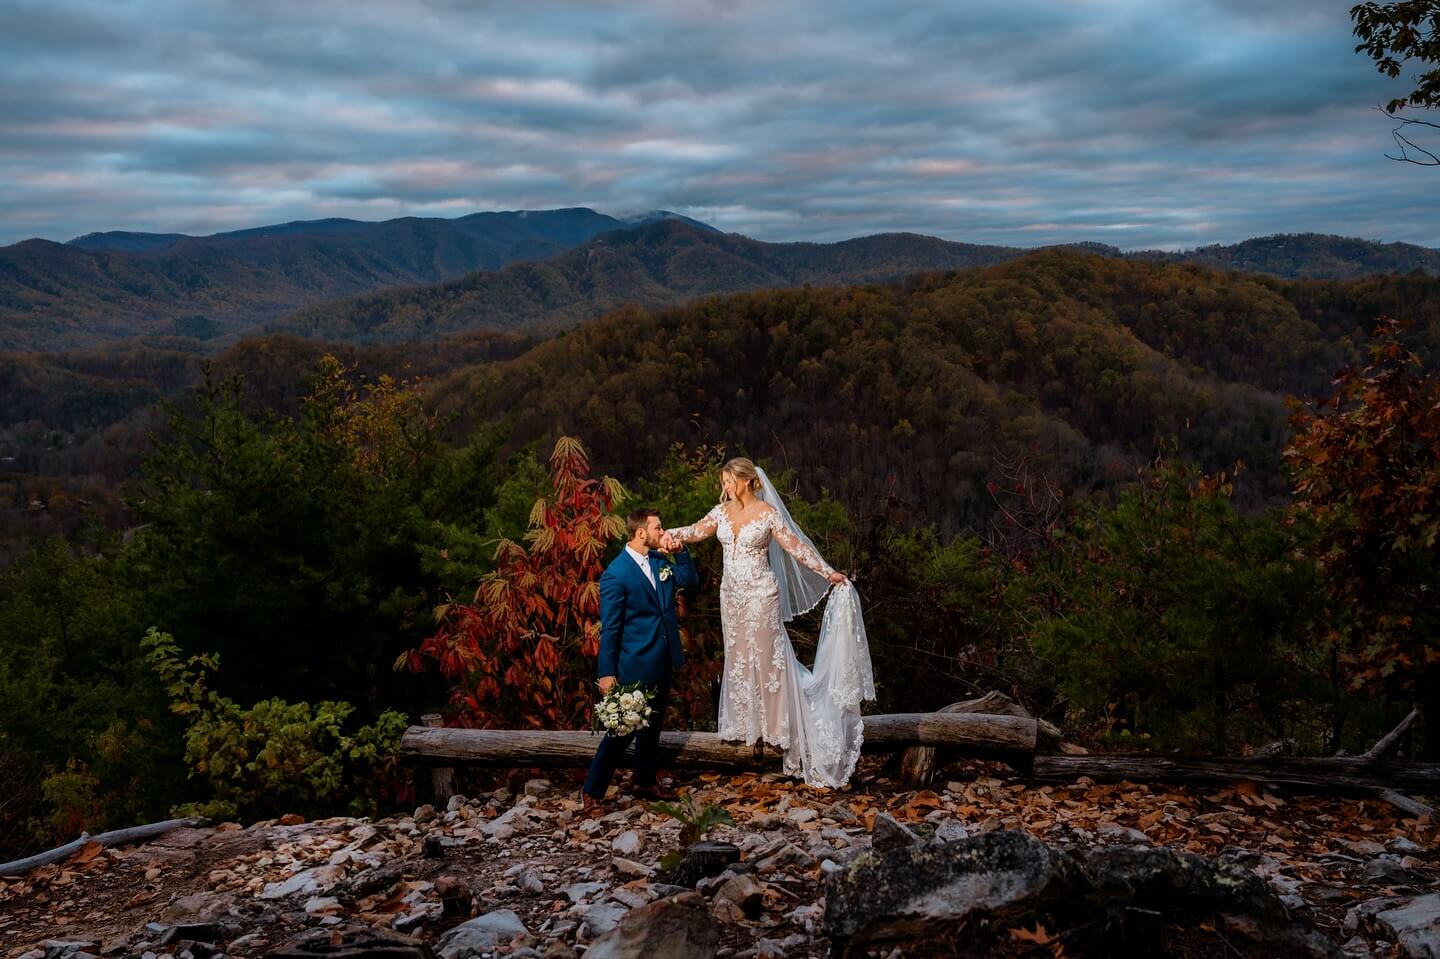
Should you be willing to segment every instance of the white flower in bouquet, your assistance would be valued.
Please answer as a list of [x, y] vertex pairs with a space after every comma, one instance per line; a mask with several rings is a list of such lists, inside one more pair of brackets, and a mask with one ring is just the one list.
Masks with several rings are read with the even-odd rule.
[[614, 686], [594, 707], [592, 729], [597, 732], [602, 730], [616, 736], [627, 736], [648, 726], [654, 710], [648, 705], [649, 694], [637, 684], [623, 687]]

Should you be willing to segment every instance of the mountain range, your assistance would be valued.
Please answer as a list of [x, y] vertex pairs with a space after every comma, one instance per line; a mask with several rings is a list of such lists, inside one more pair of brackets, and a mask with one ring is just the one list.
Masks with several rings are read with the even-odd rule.
[[570, 328], [622, 306], [662, 307], [708, 296], [760, 289], [892, 281], [920, 271], [986, 266], [1012, 259], [1023, 250], [957, 243], [909, 233], [882, 234], [830, 244], [761, 242], [739, 235], [700, 230], [679, 221], [664, 221], [635, 229], [599, 235], [574, 249], [542, 261], [513, 263], [494, 272], [480, 272], [435, 286], [395, 289], [334, 301], [299, 311], [269, 329], [347, 342], [394, 342], [482, 329], [551, 333]]
[[[990, 266], [1014, 260], [1035, 251], [1010, 247], [963, 244], [910, 233], [879, 234], [835, 243], [767, 243], [737, 235], [700, 230], [672, 219], [631, 230], [600, 235], [574, 249], [542, 261], [520, 262], [434, 286], [396, 289], [338, 300], [301, 310], [267, 329], [348, 342], [395, 342], [479, 329], [550, 333], [574, 327], [624, 305], [653, 308], [680, 304], [701, 297], [749, 290], [891, 282], [919, 272]], [[1220, 270], [1317, 279], [1346, 279], [1371, 274], [1420, 271], [1440, 277], [1440, 252], [1403, 244], [1379, 244], [1345, 238], [1306, 235], [1270, 237], [1178, 254], [1150, 251], [1128, 253], [1099, 244], [1077, 244], [1068, 248], [1112, 258], [1170, 262], [1192, 262]]]
[[[567, 328], [624, 304], [653, 307], [677, 304], [696, 297], [765, 288], [886, 282], [918, 272], [993, 265], [1025, 255], [1028, 249], [959, 243], [913, 234], [881, 234], [834, 243], [770, 243], [748, 239], [666, 211], [625, 219], [580, 209], [479, 213], [455, 219], [409, 217], [376, 223], [339, 219], [304, 221], [205, 236], [116, 232], [89, 234], [64, 244], [32, 239], [0, 249], [0, 348], [39, 351], [74, 350], [141, 336], [177, 336], [208, 342], [211, 350], [263, 331], [284, 331], [354, 342], [401, 341], [476, 329], [546, 332]], [[1305, 233], [1274, 236], [1183, 252], [1132, 251], [1089, 242], [1076, 247], [1109, 257], [1194, 262], [1220, 269], [1293, 278], [1346, 279], [1372, 274], [1416, 271], [1440, 276], [1440, 250]]]
[[[0, 348], [35, 350], [75, 349], [139, 335], [180, 335], [203, 339], [238, 334], [307, 305], [387, 287], [435, 283], [480, 270], [495, 270], [513, 261], [541, 259], [572, 248], [601, 233], [644, 225], [679, 216], [662, 210], [626, 220], [579, 208], [558, 210], [479, 213], [456, 219], [406, 217], [375, 223], [338, 219], [304, 221], [206, 236], [117, 232], [88, 234], [64, 244], [32, 239], [0, 249]], [[712, 229], [698, 221], [686, 220], [698, 230]]]

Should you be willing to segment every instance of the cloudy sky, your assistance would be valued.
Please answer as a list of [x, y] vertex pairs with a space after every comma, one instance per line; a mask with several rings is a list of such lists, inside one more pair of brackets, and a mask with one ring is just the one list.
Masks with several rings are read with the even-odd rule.
[[715, 0], [461, 2], [445, 0], [0, 0], [0, 243], [113, 229], [201, 233], [314, 217], [457, 216], [480, 210], [587, 206], [617, 215], [665, 207], [765, 240], [831, 240], [895, 229], [1020, 247], [1087, 239], [1128, 247], [1182, 248], [1279, 232], [1315, 231], [1440, 246], [1440, 172], [1385, 160], [1391, 125], [1374, 106], [1411, 88], [1378, 75], [1350, 37], [1349, 0], [938, 0], [928, 2]]

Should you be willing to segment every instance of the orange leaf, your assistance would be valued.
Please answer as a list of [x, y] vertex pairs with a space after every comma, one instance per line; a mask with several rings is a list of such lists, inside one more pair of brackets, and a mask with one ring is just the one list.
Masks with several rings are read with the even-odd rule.
[[102, 843], [98, 841], [92, 841], [84, 845], [79, 851], [72, 855], [70, 861], [77, 864], [88, 862], [93, 859], [101, 852], [104, 847]]
[[1055, 940], [1042, 924], [1038, 923], [1033, 931], [1020, 928], [1011, 928], [1008, 933], [1015, 939], [1034, 943], [1040, 945], [1046, 945]]

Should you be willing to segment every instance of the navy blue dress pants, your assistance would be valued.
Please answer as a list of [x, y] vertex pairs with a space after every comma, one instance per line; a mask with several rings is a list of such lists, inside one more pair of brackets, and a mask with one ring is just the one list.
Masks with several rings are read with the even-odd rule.
[[597, 799], [603, 799], [616, 769], [631, 741], [635, 742], [634, 785], [648, 787], [656, 785], [659, 765], [658, 747], [660, 734], [670, 695], [670, 678], [668, 674], [658, 686], [658, 691], [650, 702], [653, 711], [650, 725], [636, 733], [619, 737], [607, 733], [601, 741], [591, 764], [583, 787], [585, 793]]

